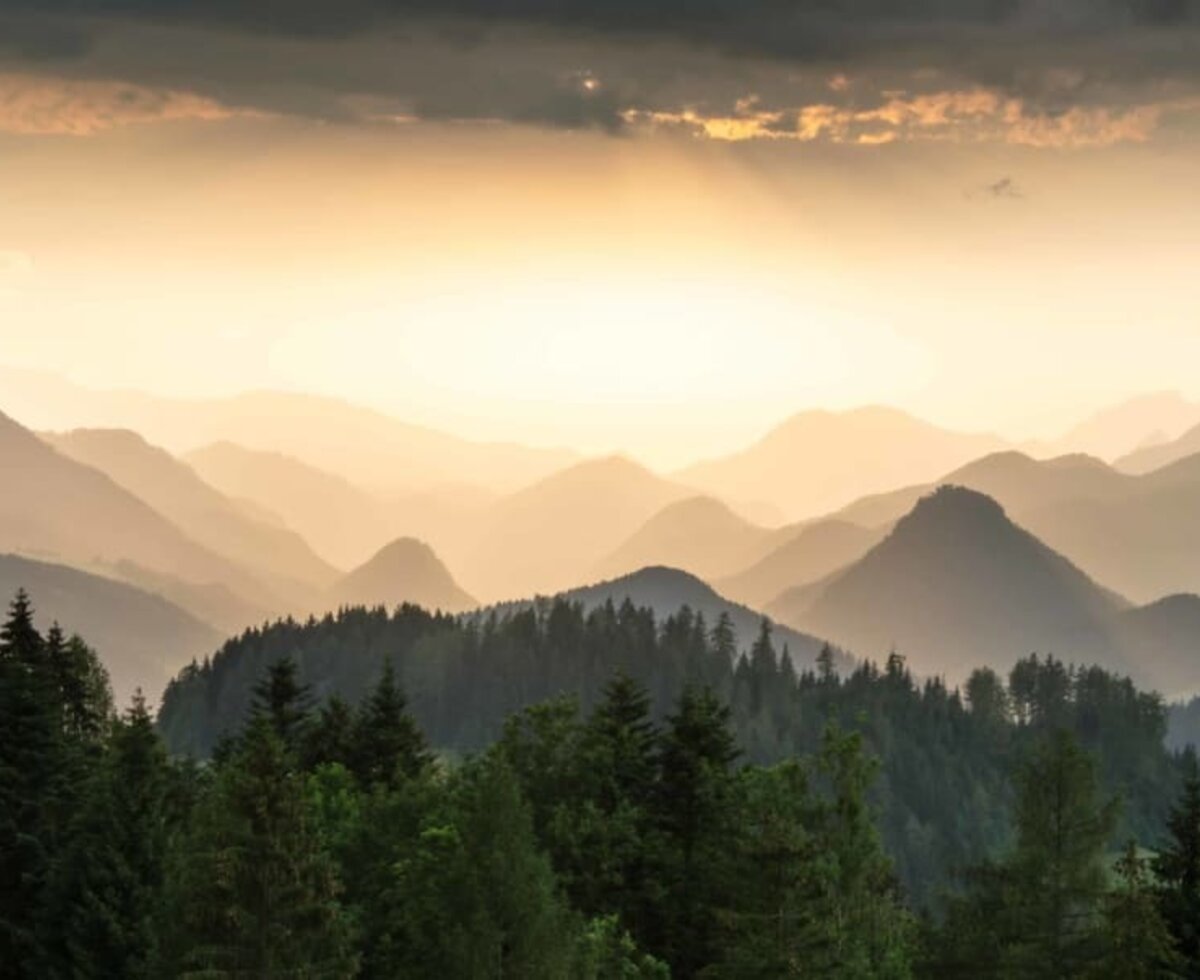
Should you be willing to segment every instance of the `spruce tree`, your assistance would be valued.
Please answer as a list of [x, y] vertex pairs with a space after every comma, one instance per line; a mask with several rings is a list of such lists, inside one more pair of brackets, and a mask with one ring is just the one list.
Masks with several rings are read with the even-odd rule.
[[254, 686], [251, 713], [252, 719], [264, 718], [289, 752], [299, 753], [302, 748], [308, 724], [311, 705], [311, 692], [309, 686], [299, 682], [297, 663], [290, 657], [283, 657], [270, 664], [266, 676]]
[[42, 929], [48, 879], [60, 831], [55, 793], [59, 790], [64, 758], [59, 707], [44, 652], [44, 640], [33, 625], [33, 610], [28, 595], [21, 589], [11, 603], [9, 616], [0, 632], [0, 961], [14, 977], [38, 977], [45, 969], [46, 951]]
[[123, 719], [114, 726], [105, 752], [87, 786], [86, 798], [72, 827], [71, 844], [56, 874], [54, 912], [61, 945], [59, 956], [66, 975], [82, 978], [151, 978], [156, 947], [156, 924], [162, 896], [165, 851], [174, 821], [171, 807], [172, 771], [140, 691]]
[[1159, 884], [1158, 897], [1160, 910], [1182, 959], [1184, 974], [1193, 980], [1200, 977], [1200, 769], [1194, 749], [1189, 748], [1183, 757], [1182, 766], [1184, 775], [1182, 793], [1167, 818], [1168, 839], [1154, 860], [1154, 871]]
[[486, 980], [495, 977], [518, 977], [530, 980], [558, 980], [569, 975], [578, 946], [576, 921], [559, 897], [550, 865], [537, 847], [528, 810], [513, 774], [498, 755], [470, 763], [453, 775], [442, 804], [429, 813], [418, 835], [393, 867], [393, 885], [383, 898], [394, 933], [387, 941], [387, 955], [375, 965], [375, 975], [392, 978], [456, 978]]
[[252, 720], [231, 756], [220, 766], [212, 786], [194, 812], [186, 832], [173, 847], [168, 863], [166, 914], [167, 937], [156, 974], [204, 977], [296, 977], [330, 979], [354, 976], [358, 960], [350, 921], [339, 900], [341, 888], [333, 863], [321, 847], [307, 808], [304, 782], [268, 715], [260, 714]]
[[1016, 848], [1008, 864], [1011, 880], [1009, 948], [1013, 967], [1028, 977], [1054, 978], [1078, 974], [1095, 961], [1102, 901], [1108, 886], [1104, 855], [1116, 825], [1118, 803], [1101, 799], [1093, 761], [1067, 733], [1059, 731], [1048, 736], [1016, 774], [1017, 801], [1014, 816]]
[[658, 756], [658, 779], [654, 810], [661, 844], [657, 862], [664, 865], [661, 875], [664, 896], [655, 906], [663, 911], [662, 935], [655, 939], [678, 977], [691, 977], [718, 958], [719, 917], [731, 901], [730, 840], [734, 837], [737, 823], [732, 765], [739, 755], [730, 726], [730, 712], [708, 689], [685, 688], [676, 712], [668, 718]]
[[1104, 953], [1101, 961], [1088, 976], [1116, 980], [1165, 980], [1178, 975], [1183, 962], [1175, 948], [1173, 938], [1159, 912], [1151, 882], [1147, 861], [1140, 856], [1135, 842], [1130, 840], [1114, 867], [1118, 883], [1105, 899]]
[[391, 659], [385, 659], [382, 674], [376, 687], [360, 709], [352, 740], [352, 769], [365, 784], [395, 785], [398, 780], [415, 778], [432, 764], [432, 757], [424, 736], [408, 712], [406, 700], [396, 681]]

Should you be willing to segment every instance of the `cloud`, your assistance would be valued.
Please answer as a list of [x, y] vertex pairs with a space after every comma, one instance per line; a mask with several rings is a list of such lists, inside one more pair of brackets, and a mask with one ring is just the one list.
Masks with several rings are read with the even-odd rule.
[[[19, 134], [84, 136], [125, 125], [184, 120], [219, 120], [229, 118], [237, 113], [208, 99], [185, 92], [152, 89], [127, 83], [96, 81], [73, 81], [29, 75], [0, 74], [0, 131]], [[0, 275], [4, 270], [4, 253], [0, 253]]]
[[[1150, 138], [1166, 112], [1200, 111], [1200, 100], [1186, 100], [1114, 110], [1103, 107], [1078, 107], [1056, 114], [1041, 112], [994, 90], [975, 88], [961, 91], [948, 90], [917, 94], [891, 93], [875, 105], [852, 107], [823, 103], [780, 109], [763, 108], [759, 98], [740, 99], [732, 114], [705, 113], [689, 107], [677, 111], [631, 110], [623, 116], [629, 125], [642, 128], [675, 130], [718, 141], [768, 140], [821, 141], [838, 144], [879, 145], [900, 141], [998, 142], [1041, 148], [1073, 149], [1108, 146], [1123, 142], [1144, 142]], [[1000, 182], [992, 191], [998, 195], [1015, 189]]]
[[[59, 0], [4, 0], [0, 21], [0, 71], [26, 75], [50, 72], [79, 83], [126, 83], [147, 91], [173, 93], [179, 115], [188, 118], [230, 106], [330, 120], [372, 123], [423, 120], [497, 121], [612, 132], [672, 129], [719, 140], [789, 139], [871, 144], [928, 139], [998, 139], [1034, 147], [1083, 147], [1149, 139], [1166, 115], [1187, 112], [1200, 91], [1200, 0], [812, 0], [398, 0]], [[759, 96], [755, 110], [735, 108], [750, 91]]]

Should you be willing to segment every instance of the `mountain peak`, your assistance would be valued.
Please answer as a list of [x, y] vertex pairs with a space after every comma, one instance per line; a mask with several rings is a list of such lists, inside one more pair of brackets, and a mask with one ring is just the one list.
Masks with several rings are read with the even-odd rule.
[[919, 524], [944, 523], [950, 522], [966, 525], [982, 522], [994, 524], [1000, 523], [1012, 526], [1003, 507], [990, 496], [960, 485], [943, 484], [931, 493], [921, 498], [911, 512], [898, 523], [897, 528]]
[[477, 602], [459, 586], [448, 569], [429, 545], [414, 537], [400, 537], [388, 543], [363, 564], [346, 575], [334, 586], [332, 597], [341, 605], [392, 606], [407, 602], [453, 612], [465, 611], [475, 606]]

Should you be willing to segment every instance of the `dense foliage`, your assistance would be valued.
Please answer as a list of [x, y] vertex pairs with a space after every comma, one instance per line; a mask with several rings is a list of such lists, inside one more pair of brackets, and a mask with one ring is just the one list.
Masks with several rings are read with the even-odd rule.
[[[964, 700], [934, 683], [917, 688], [897, 658], [839, 681], [827, 659], [818, 673], [795, 676], [773, 650], [768, 634], [715, 678], [727, 687], [685, 682], [663, 708], [645, 681], [616, 668], [583, 700], [569, 692], [512, 712], [483, 750], [454, 760], [432, 749], [404, 695], [405, 659], [381, 656], [357, 699], [316, 695], [300, 644], [266, 658], [245, 691], [243, 718], [226, 729], [204, 765], [169, 757], [140, 699], [117, 720], [99, 664], [83, 642], [34, 630], [27, 598], [19, 595], [0, 634], [0, 867], [6, 884], [0, 909], [0, 967], [12, 977], [497, 977], [649, 980], [653, 978], [1195, 977], [1200, 971], [1195, 928], [1200, 879], [1200, 778], [1192, 754], [1173, 759], [1135, 739], [1162, 729], [1162, 707], [1112, 677], [1030, 658], [1004, 683], [986, 670], [973, 675]], [[937, 914], [915, 913], [880, 837], [873, 798], [900, 806], [897, 748], [938, 730], [933, 715], [995, 776], [996, 840], [966, 855]], [[1160, 832], [1141, 839], [1159, 850], [1152, 860], [1122, 834], [1122, 813], [1151, 812], [1131, 794], [1158, 790], [1156, 779], [1133, 776], [1157, 765], [1183, 779]], [[706, 659], [683, 670], [715, 669], [729, 642], [722, 623], [708, 634], [685, 614], [650, 632], [659, 655], [670, 631], [685, 623]], [[771, 764], [754, 761], [805, 735], [792, 714], [814, 725], [811, 749]], [[650, 622], [643, 613], [608, 609], [597, 620]], [[577, 609], [558, 607], [546, 612], [591, 628]], [[426, 617], [426, 624], [455, 636], [453, 623]], [[544, 637], [545, 618], [524, 621]], [[1110, 787], [1124, 781], [1124, 806]]]
[[868, 664], [839, 677], [829, 656], [812, 671], [796, 672], [789, 657], [775, 648], [767, 627], [750, 650], [737, 651], [727, 622], [708, 623], [686, 609], [658, 624], [650, 610], [608, 605], [589, 611], [561, 601], [482, 620], [434, 616], [412, 606], [395, 611], [352, 609], [307, 623], [283, 622], [248, 632], [227, 644], [211, 661], [188, 668], [166, 691], [159, 725], [172, 752], [204, 756], [245, 717], [256, 681], [280, 657], [292, 658], [318, 703], [335, 695], [352, 704], [364, 698], [386, 662], [393, 664], [417, 722], [438, 750], [454, 753], [478, 752], [495, 742], [512, 712], [566, 694], [574, 698], [585, 715], [596, 707], [613, 672], [623, 672], [648, 690], [650, 718], [664, 720], [686, 686], [706, 687], [731, 708], [730, 723], [744, 760], [763, 765], [816, 754], [829, 722], [861, 734], [867, 752], [882, 763], [869, 797], [880, 813], [880, 831], [906, 891], [919, 907], [933, 902], [963, 868], [1009, 843], [1010, 773], [1019, 758], [1047, 731], [1063, 727], [1097, 758], [1102, 789], [1123, 799], [1117, 833], [1149, 841], [1159, 832], [1178, 783], [1178, 771], [1163, 746], [1164, 710], [1159, 699], [1098, 668], [1071, 669], [1053, 658], [1026, 658], [1005, 681], [989, 670], [976, 671], [960, 693], [935, 680], [918, 683], [896, 655], [881, 669]]

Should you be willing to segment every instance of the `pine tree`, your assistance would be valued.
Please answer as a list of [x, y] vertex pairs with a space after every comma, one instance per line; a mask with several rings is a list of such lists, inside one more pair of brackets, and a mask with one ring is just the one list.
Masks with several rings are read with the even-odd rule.
[[831, 863], [826, 872], [827, 889], [821, 899], [820, 916], [827, 934], [818, 945], [825, 953], [811, 964], [819, 975], [834, 978], [872, 977], [901, 979], [910, 976], [915, 924], [904, 907], [891, 864], [882, 847], [866, 795], [877, 770], [878, 763], [866, 757], [859, 733], [846, 734], [831, 725], [826, 730], [816, 767], [830, 794], [817, 819], [817, 850]]
[[56, 622], [47, 633], [45, 645], [45, 656], [62, 714], [62, 723], [65, 734], [78, 743], [94, 743], [101, 738], [113, 714], [112, 698], [108, 674], [95, 652], [77, 635], [65, 638], [62, 630]]
[[660, 946], [678, 977], [691, 977], [718, 958], [718, 916], [730, 901], [731, 878], [729, 842], [736, 828], [733, 764], [739, 755], [730, 726], [730, 712], [710, 691], [687, 688], [682, 695], [676, 712], [668, 718], [658, 756], [658, 779], [654, 810], [661, 841], [659, 858], [666, 866], [662, 875], [665, 895], [655, 906], [665, 910]]
[[309, 686], [301, 684], [298, 679], [298, 666], [291, 657], [282, 657], [269, 665], [267, 675], [254, 686], [251, 713], [251, 719], [265, 718], [288, 752], [299, 753], [303, 745], [311, 707], [311, 692]]
[[58, 789], [63, 763], [60, 712], [44, 653], [44, 641], [33, 625], [33, 610], [28, 595], [21, 589], [12, 602], [8, 617], [0, 633], [0, 884], [0, 961], [16, 977], [39, 977], [45, 965], [46, 950], [41, 925], [49, 873], [60, 832], [54, 795]]
[[657, 732], [650, 718], [649, 698], [644, 688], [620, 672], [606, 685], [603, 697], [584, 726], [580, 741], [578, 801], [567, 817], [565, 857], [559, 867], [576, 908], [588, 917], [615, 913], [640, 944], [644, 944], [648, 922], [648, 910], [654, 900], [650, 869], [656, 849], [652, 834], [650, 807], [654, 791]]
[[315, 719], [304, 732], [301, 760], [302, 769], [312, 770], [322, 765], [339, 764], [348, 768], [354, 763], [355, 712], [342, 697], [334, 695], [319, 710]]
[[723, 610], [720, 614], [711, 634], [711, 643], [715, 653], [724, 659], [728, 663], [732, 664], [737, 655], [736, 635], [733, 626], [732, 620], [728, 612]]
[[1093, 761], [1068, 734], [1060, 731], [1051, 734], [1020, 769], [1016, 779], [1017, 801], [1014, 817], [1017, 837], [1016, 848], [1009, 863], [1012, 884], [1010, 945], [1013, 963], [1025, 976], [1055, 978], [1077, 974], [1094, 961], [1097, 951], [1097, 929], [1108, 878], [1103, 856], [1116, 824], [1118, 809], [1117, 801], [1101, 802]]
[[432, 764], [432, 757], [424, 736], [408, 712], [405, 698], [396, 682], [392, 661], [385, 659], [382, 675], [375, 689], [361, 708], [353, 736], [353, 770], [365, 784], [395, 785], [398, 780], [415, 778]]
[[1167, 818], [1168, 841], [1160, 850], [1154, 863], [1154, 869], [1159, 885], [1158, 897], [1160, 910], [1183, 960], [1183, 970], [1190, 979], [1200, 978], [1200, 772], [1195, 751], [1189, 748], [1183, 758], [1184, 783], [1181, 795]]
[[1173, 939], [1158, 911], [1146, 861], [1139, 856], [1136, 843], [1130, 840], [1115, 866], [1117, 886], [1105, 899], [1104, 957], [1090, 976], [1107, 980], [1166, 980], [1177, 975], [1183, 960], [1174, 948]]
[[204, 977], [271, 977], [340, 978], [353, 976], [358, 965], [350, 921], [339, 901], [340, 886], [333, 863], [322, 849], [306, 807], [304, 784], [269, 716], [263, 712], [253, 719], [190, 820], [188, 830], [175, 845], [168, 861], [166, 915], [167, 937], [156, 974]]
[[549, 863], [537, 848], [527, 807], [522, 799], [516, 779], [501, 758], [495, 755], [468, 765], [454, 775], [443, 805], [428, 815], [420, 833], [394, 867], [394, 884], [384, 899], [395, 933], [388, 941], [386, 958], [376, 964], [376, 975], [387, 977], [451, 977], [469, 980], [508, 977], [551, 980], [567, 976], [578, 946], [574, 919], [558, 897]]
[[830, 867], [818, 850], [818, 842], [813, 832], [817, 810], [805, 769], [795, 761], [768, 768], [748, 767], [739, 774], [737, 824], [732, 835], [734, 883], [733, 904], [721, 914], [720, 962], [708, 972], [716, 977], [734, 980], [765, 980], [813, 975], [813, 965], [827, 956], [828, 942], [821, 899], [832, 887], [826, 877]]
[[171, 808], [172, 772], [140, 691], [123, 719], [114, 728], [103, 756], [87, 786], [87, 793], [72, 829], [71, 844], [56, 875], [54, 912], [61, 943], [60, 957], [66, 974], [77, 978], [151, 978], [155, 947], [155, 925], [162, 898], [165, 849], [172, 824]]

